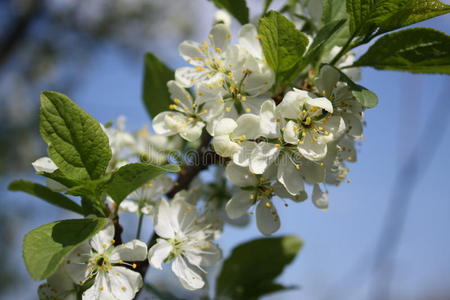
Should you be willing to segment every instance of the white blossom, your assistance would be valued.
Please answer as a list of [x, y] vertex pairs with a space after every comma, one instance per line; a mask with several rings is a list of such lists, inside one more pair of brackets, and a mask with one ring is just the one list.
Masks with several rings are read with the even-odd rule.
[[48, 278], [46, 283], [39, 286], [38, 291], [39, 300], [76, 300], [77, 296], [75, 284], [65, 271], [63, 267], [60, 267], [55, 273]]
[[84, 244], [73, 251], [66, 261], [65, 270], [75, 283], [81, 285], [85, 283], [90, 279], [94, 279], [93, 285], [83, 293], [83, 299], [95, 300], [112, 299], [123, 300], [132, 299], [142, 286], [143, 282], [140, 274], [124, 266], [136, 267], [133, 263], [126, 263], [145, 260], [147, 255], [147, 246], [143, 241], [135, 240], [118, 246], [114, 246], [114, 226], [110, 222], [106, 227], [97, 233], [89, 242]]
[[205, 283], [198, 271], [204, 271], [203, 267], [211, 265], [218, 261], [221, 255], [219, 248], [211, 242], [212, 232], [197, 222], [199, 216], [194, 206], [187, 203], [182, 195], [178, 195], [170, 203], [164, 199], [160, 200], [157, 209], [154, 220], [154, 230], [159, 237], [156, 244], [149, 251], [148, 259], [151, 266], [158, 269], [162, 269], [162, 264], [168, 262], [172, 262], [172, 270], [179, 279], [184, 288], [191, 290], [201, 289]]
[[143, 186], [139, 188], [129, 195], [126, 199], [122, 201], [119, 208], [119, 212], [127, 212], [139, 214], [152, 215], [154, 211], [155, 204], [173, 187], [173, 180], [169, 177], [164, 175], [160, 175]]

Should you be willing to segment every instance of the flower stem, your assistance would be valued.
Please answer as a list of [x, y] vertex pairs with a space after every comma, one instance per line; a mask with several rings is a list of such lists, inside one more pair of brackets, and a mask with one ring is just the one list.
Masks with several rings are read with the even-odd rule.
[[143, 220], [144, 215], [141, 213], [140, 212], [138, 223], [137, 231], [136, 235], [136, 239], [140, 239], [141, 232]]

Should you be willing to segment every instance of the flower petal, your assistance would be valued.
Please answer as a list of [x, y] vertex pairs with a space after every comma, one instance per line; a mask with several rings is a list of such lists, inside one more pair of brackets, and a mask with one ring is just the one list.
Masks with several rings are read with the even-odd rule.
[[115, 299], [122, 300], [134, 299], [134, 297], [141, 288], [143, 284], [142, 276], [137, 272], [131, 270], [125, 267], [115, 266], [108, 272], [110, 285], [110, 290], [112, 295], [114, 295]]
[[323, 192], [318, 184], [314, 184], [312, 198], [313, 203], [317, 208], [322, 209], [327, 209], [328, 207], [328, 197], [326, 192]]
[[256, 177], [252, 174], [250, 173], [248, 168], [239, 166], [233, 163], [229, 163], [226, 168], [225, 171], [227, 178], [235, 185], [242, 187], [252, 186], [256, 185], [257, 181]]
[[271, 201], [266, 199], [262, 199], [258, 204], [256, 208], [256, 214], [257, 226], [260, 232], [265, 235], [270, 235], [275, 232], [280, 228], [280, 220], [277, 211], [275, 207]]
[[170, 205], [167, 200], [162, 199], [158, 202], [154, 222], [154, 230], [160, 237], [165, 238], [174, 238], [175, 236], [174, 219], [173, 221], [174, 217]]
[[255, 200], [253, 200], [255, 197], [254, 192], [248, 191], [240, 190], [234, 193], [232, 198], [226, 203], [225, 209], [229, 218], [234, 219], [238, 218], [244, 215], [253, 204]]
[[227, 49], [230, 42], [231, 34], [228, 26], [224, 24], [217, 24], [215, 25], [214, 25], [210, 32], [210, 33], [209, 37], [212, 44], [215, 49], [220, 49], [220, 53], [226, 50]]
[[112, 262], [116, 262], [120, 260], [127, 261], [142, 261], [146, 259], [147, 255], [147, 245], [143, 242], [139, 240], [133, 240], [129, 242], [118, 246], [113, 249], [110, 255], [110, 259]]
[[295, 131], [296, 126], [297, 126], [295, 122], [291, 121], [288, 121], [288, 122], [284, 128], [283, 134], [283, 138], [287, 143], [295, 145], [299, 143], [298, 134], [296, 130]]
[[191, 290], [195, 290], [199, 289], [203, 287], [205, 283], [201, 276], [191, 269], [184, 260], [184, 259], [179, 256], [177, 256], [172, 264], [172, 270], [179, 279], [181, 283], [186, 289]]
[[51, 158], [47, 157], [41, 157], [32, 163], [32, 165], [36, 172], [41, 172], [52, 173], [58, 169], [58, 168]]
[[276, 106], [274, 100], [267, 100], [262, 104], [260, 112], [260, 127], [262, 135], [268, 138], [275, 138], [279, 137], [280, 131], [279, 126], [279, 122], [277, 122], [276, 110]]
[[235, 137], [245, 136], [247, 140], [248, 139], [254, 139], [260, 136], [260, 117], [253, 114], [242, 114], [236, 121], [237, 126], [234, 131], [233, 133]]
[[215, 136], [212, 140], [212, 144], [216, 153], [221, 156], [224, 157], [231, 157], [235, 154], [240, 152], [242, 147], [238, 144], [230, 140], [230, 137], [226, 135], [221, 135], [219, 136]]
[[250, 53], [254, 56], [260, 59], [262, 59], [263, 58], [261, 45], [257, 37], [258, 33], [256, 27], [252, 24], [245, 24], [240, 28], [239, 33], [239, 38], [238, 40], [240, 45], [243, 47]]
[[233, 155], [233, 162], [237, 165], [243, 167], [248, 167], [250, 160], [252, 152], [256, 146], [257, 145], [255, 142], [245, 141], [240, 144], [241, 148], [238, 152]]
[[264, 142], [260, 142], [255, 148], [252, 153], [252, 156], [250, 160], [249, 168], [252, 173], [257, 174], [263, 174], [267, 167], [271, 165], [277, 158], [281, 148], [276, 147], [275, 144]]
[[172, 99], [176, 102], [176, 99], [180, 101], [185, 107], [190, 108], [192, 107], [193, 102], [192, 97], [187, 90], [182, 87], [179, 83], [173, 80], [172, 80], [167, 83], [167, 85]]
[[203, 64], [203, 60], [205, 57], [198, 42], [192, 41], [187, 40], [187, 41], [182, 42], [179, 47], [179, 52], [180, 56], [188, 62], [193, 65], [199, 66]]
[[322, 159], [326, 156], [327, 152], [327, 144], [319, 143], [313, 140], [311, 136], [311, 134], [310, 134], [303, 138], [303, 144], [298, 144], [297, 148], [298, 148], [299, 152], [307, 159], [314, 161], [317, 161]]
[[216, 136], [225, 135], [229, 135], [235, 130], [238, 125], [237, 122], [230, 118], [224, 118], [217, 122], [217, 123], [214, 129], [213, 135]]
[[94, 235], [90, 241], [90, 244], [93, 249], [99, 253], [102, 253], [112, 245], [113, 245], [114, 233], [115, 232], [113, 223], [112, 222], [108, 222], [110, 223], [104, 228], [96, 234]]
[[205, 125], [206, 124], [200, 121], [195, 121], [194, 123], [187, 126], [180, 132], [180, 136], [186, 140], [190, 142], [193, 142], [199, 139], [202, 133], [202, 131]]
[[278, 171], [277, 176], [278, 180], [286, 189], [291, 195], [298, 195], [302, 191], [304, 191], [304, 183], [301, 175], [301, 171], [297, 169], [295, 165], [290, 161], [288, 157], [284, 156], [280, 163], [278, 167]]
[[163, 239], [157, 239], [157, 243], [150, 248], [148, 255], [148, 259], [151, 266], [157, 269], [163, 270], [162, 269], [162, 265], [164, 261], [169, 255], [172, 250], [172, 247], [170, 243]]

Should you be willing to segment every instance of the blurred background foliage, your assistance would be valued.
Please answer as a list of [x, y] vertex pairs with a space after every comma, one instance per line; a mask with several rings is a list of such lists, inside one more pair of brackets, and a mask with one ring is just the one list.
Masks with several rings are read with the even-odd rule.
[[[374, 299], [377, 279], [384, 278], [386, 269], [390, 269], [390, 296], [382, 299], [435, 300], [450, 299], [450, 242], [448, 236], [450, 225], [450, 199], [448, 195], [448, 150], [450, 142], [445, 114], [449, 107], [450, 80], [448, 76], [412, 74], [364, 69], [362, 83], [379, 95], [380, 103], [377, 108], [368, 112], [367, 138], [359, 154], [359, 162], [352, 167], [351, 174], [354, 183], [331, 190], [329, 212], [318, 211], [308, 203], [279, 211], [283, 222], [281, 234], [297, 234], [305, 241], [305, 245], [292, 265], [280, 278], [280, 282], [297, 285], [300, 289], [274, 295], [269, 299]], [[43, 90], [56, 90], [67, 94], [103, 123], [125, 114], [133, 131], [149, 121], [140, 99], [140, 91], [143, 56], [146, 50], [151, 50], [172, 67], [182, 66], [182, 59], [176, 58], [178, 44], [186, 38], [197, 40], [206, 38], [214, 11], [212, 3], [205, 0], [0, 0], [0, 256], [2, 260], [0, 271], [0, 299], [35, 299], [37, 285], [27, 275], [20, 255], [21, 239], [28, 230], [54, 220], [73, 217], [25, 195], [5, 191], [9, 180], [27, 176], [35, 181], [30, 163], [45, 153], [45, 147], [38, 134], [38, 95]], [[376, 252], [380, 251], [378, 239], [380, 228], [398, 225], [400, 217], [402, 227], [394, 242], [398, 249], [389, 250], [387, 262], [378, 271], [374, 265]], [[244, 229], [228, 228], [220, 241], [226, 257], [235, 244], [260, 235], [253, 224]], [[165, 287], [179, 296], [184, 293], [166, 270], [162, 272], [150, 272], [151, 283], [161, 289]], [[449, 32], [450, 18], [445, 16], [419, 24]], [[262, 12], [264, 0], [247, 0], [253, 16]], [[389, 214], [394, 202], [403, 214]], [[411, 156], [417, 169], [412, 173], [405, 166], [411, 163]], [[271, 7], [280, 8], [286, 0], [275, 0]], [[135, 231], [134, 218], [123, 216]], [[149, 234], [151, 227], [149, 221], [145, 226], [144, 234]], [[417, 158], [414, 153], [419, 147], [421, 151]], [[433, 125], [433, 118], [441, 121]], [[430, 141], [436, 149], [429, 149]]]

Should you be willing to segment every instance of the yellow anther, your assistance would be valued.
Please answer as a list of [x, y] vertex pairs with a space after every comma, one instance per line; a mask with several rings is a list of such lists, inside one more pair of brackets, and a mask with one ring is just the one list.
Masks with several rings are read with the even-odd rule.
[[251, 111], [251, 109], [250, 108], [246, 108], [245, 111], [245, 112], [250, 113]]
[[122, 286], [121, 289], [122, 291], [126, 291], [128, 289], [124, 286]]
[[298, 170], [302, 167], [298, 164], [295, 164], [295, 168]]
[[298, 142], [300, 143], [299, 144], [303, 145], [304, 143], [304, 141], [302, 140]]
[[122, 260], [118, 260], [119, 265], [120, 264], [123, 264], [125, 262]]
[[110, 244], [114, 244], [115, 242], [115, 240], [113, 238], [110, 242], [112, 243]]
[[181, 102], [181, 100], [177, 98], [176, 97], [173, 101], [177, 104], [180, 104]]
[[201, 112], [206, 113], [208, 113], [208, 111], [209, 110], [205, 109]]
[[132, 265], [133, 270], [134, 268], [135, 270], [137, 266], [134, 262]]
[[249, 212], [248, 214], [249, 216], [253, 216], [255, 214], [253, 212]]
[[200, 92], [199, 91], [198, 96], [204, 96], [204, 93]]
[[279, 144], [275, 144], [276, 149], [277, 148], [281, 148], [281, 145]]
[[267, 208], [271, 208], [272, 206], [273, 205], [269, 202], [266, 202], [265, 205]]
[[220, 104], [221, 103], [225, 103], [224, 99], [219, 99]]
[[188, 121], [194, 121], [194, 118], [192, 117], [190, 117], [189, 116]]
[[229, 34], [226, 34], [226, 38], [231, 38], [231, 34], [227, 33]]
[[208, 38], [212, 39], [213, 38], [213, 34], [208, 34]]
[[252, 200], [256, 197], [255, 196], [254, 194], [250, 194], [249, 197], [250, 200]]
[[231, 111], [231, 107], [227, 107], [225, 108], [226, 112], [230, 112]]
[[351, 179], [349, 179], [348, 178], [347, 183], [351, 183]]
[[107, 244], [103, 244], [102, 246], [103, 248], [107, 248]]
[[222, 53], [222, 49], [220, 48], [215, 48], [215, 51], [218, 53]]
[[178, 108], [177, 105], [173, 104], [171, 104], [170, 106], [169, 104], [169, 109], [176, 110]]
[[319, 163], [320, 166], [324, 166], [324, 163], [322, 162]]
[[103, 291], [104, 289], [103, 285], [102, 287], [101, 285], [99, 288], [100, 291]]
[[241, 99], [243, 101], [247, 101], [247, 97], [246, 96], [242, 96]]
[[256, 34], [256, 37], [257, 39], [261, 39], [262, 36], [258, 34], [257, 36]]
[[307, 125], [307, 126], [311, 125], [312, 121], [311, 117], [308, 116], [305, 121], [305, 125]]

